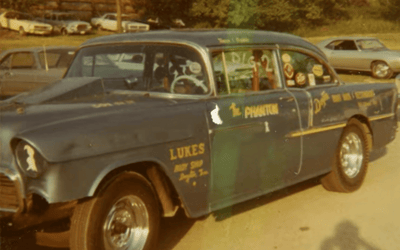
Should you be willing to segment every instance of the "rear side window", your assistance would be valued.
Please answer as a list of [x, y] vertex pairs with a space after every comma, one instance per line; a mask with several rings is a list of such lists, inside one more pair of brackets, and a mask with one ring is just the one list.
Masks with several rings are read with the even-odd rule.
[[33, 54], [29, 52], [23, 52], [19, 53], [14, 53], [12, 56], [11, 68], [14, 69], [28, 69], [33, 68], [36, 66]]
[[322, 60], [310, 55], [296, 51], [282, 50], [281, 55], [282, 66], [284, 73], [286, 86], [290, 88], [306, 88], [304, 87], [323, 85], [335, 83], [334, 75], [330, 72], [328, 67], [322, 63]]
[[244, 50], [227, 51], [217, 52], [213, 54], [213, 59], [214, 75], [216, 82], [217, 91], [219, 95], [225, 95], [237, 93], [241, 93], [255, 91], [261, 91], [280, 88], [276, 73], [276, 65], [273, 52], [267, 49], [242, 49]]

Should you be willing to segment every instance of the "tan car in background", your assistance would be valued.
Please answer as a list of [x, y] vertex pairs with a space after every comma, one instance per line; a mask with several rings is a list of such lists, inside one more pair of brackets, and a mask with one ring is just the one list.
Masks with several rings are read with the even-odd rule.
[[75, 47], [65, 46], [55, 46], [51, 47], [42, 47], [26, 48], [7, 50], [0, 54], [0, 99], [4, 99], [48, 84], [62, 78], [65, 71], [73, 58], [75, 51]]

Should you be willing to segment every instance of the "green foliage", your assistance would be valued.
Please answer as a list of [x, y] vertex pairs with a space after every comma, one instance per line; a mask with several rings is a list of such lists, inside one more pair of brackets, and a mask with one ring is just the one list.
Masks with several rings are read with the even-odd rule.
[[348, 5], [348, 0], [253, 0], [242, 1], [238, 0], [198, 0], [193, 3], [191, 10], [192, 17], [193, 15], [198, 22], [198, 27], [205, 27], [203, 26], [218, 28], [227, 27], [274, 30], [285, 31], [291, 31], [303, 25], [320, 25], [328, 19], [333, 19], [337, 20], [349, 17], [343, 7]]
[[397, 21], [399, 22], [400, 20], [400, 1], [398, 0], [379, 0], [382, 9], [381, 14], [382, 12], [382, 17], [388, 20]]
[[29, 11], [31, 7], [37, 5], [42, 4], [46, 1], [44, 0], [1, 0], [0, 6], [1, 8], [10, 9], [18, 11], [27, 12]]

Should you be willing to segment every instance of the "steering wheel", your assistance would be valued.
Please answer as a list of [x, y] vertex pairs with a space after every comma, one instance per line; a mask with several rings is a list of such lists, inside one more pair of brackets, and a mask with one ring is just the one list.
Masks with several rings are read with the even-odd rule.
[[170, 88], [171, 93], [175, 93], [175, 87], [176, 83], [182, 80], [185, 80], [185, 82], [193, 84], [198, 87], [202, 88], [205, 94], [208, 90], [208, 89], [206, 85], [204, 85], [203, 81], [201, 81], [196, 78], [192, 76], [185, 75], [181, 75], [183, 76], [176, 77], [171, 84], [171, 90]]

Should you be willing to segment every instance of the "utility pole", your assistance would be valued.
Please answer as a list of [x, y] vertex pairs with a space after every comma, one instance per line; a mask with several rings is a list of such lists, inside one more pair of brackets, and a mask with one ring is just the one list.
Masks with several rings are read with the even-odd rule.
[[117, 16], [117, 29], [118, 33], [122, 33], [121, 18], [122, 20], [121, 7], [121, 0], [116, 0], [116, 4]]

